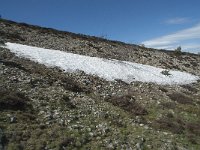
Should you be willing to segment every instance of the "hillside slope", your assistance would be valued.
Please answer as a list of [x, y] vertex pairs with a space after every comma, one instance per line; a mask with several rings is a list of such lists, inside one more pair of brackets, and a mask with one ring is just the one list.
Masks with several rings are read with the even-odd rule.
[[[129, 84], [121, 80], [111, 81], [106, 80], [97, 76], [89, 75], [82, 71], [72, 72], [65, 72], [59, 68], [55, 67], [47, 67], [43, 65], [25, 58], [18, 57], [7, 48], [0, 47], [0, 71], [1, 75], [0, 82], [0, 149], [90, 149], [200, 149], [200, 116], [200, 80], [195, 83], [184, 85], [159, 85], [155, 83], [147, 83], [136, 81]], [[178, 54], [172, 52], [156, 50], [109, 40], [50, 29], [24, 24], [22, 24], [0, 19], [0, 37], [3, 41], [22, 44], [44, 48], [54, 49], [89, 56], [127, 61], [169, 69], [191, 73], [200, 77], [200, 56], [188, 53]]]

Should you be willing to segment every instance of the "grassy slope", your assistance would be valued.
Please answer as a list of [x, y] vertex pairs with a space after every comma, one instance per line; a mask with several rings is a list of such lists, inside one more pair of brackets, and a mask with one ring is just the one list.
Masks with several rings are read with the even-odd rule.
[[[0, 91], [1, 97], [0, 104], [0, 128], [3, 132], [2, 144], [8, 149], [45, 149], [65, 149], [66, 146], [69, 149], [125, 149], [130, 147], [135, 148], [139, 145], [145, 149], [199, 149], [200, 141], [199, 114], [200, 116], [200, 83], [182, 86], [160, 86], [155, 84], [138, 82], [128, 85], [120, 81], [114, 82], [108, 82], [98, 78], [86, 75], [82, 72], [75, 73], [71, 74], [63, 72], [57, 68], [47, 68], [44, 66], [15, 56], [6, 49], [1, 48], [0, 53], [1, 66]], [[9, 32], [5, 29], [12, 29], [8, 35], [1, 35], [5, 41], [9, 41], [23, 43], [33, 45], [38, 43], [27, 39], [23, 40], [18, 37], [25, 38], [26, 34], [18, 34], [14, 32], [22, 32], [21, 29], [34, 31], [40, 30], [40, 39], [46, 32], [48, 36], [60, 36], [63, 34], [67, 37], [70, 43], [84, 41], [83, 50], [88, 46], [87, 40], [91, 42], [89, 55], [96, 55], [103, 57], [105, 53], [109, 53], [109, 46], [114, 44], [117, 54], [110, 53], [111, 57], [126, 60], [132, 58], [120, 57], [117, 49], [124, 48], [124, 50], [131, 48], [138, 57], [149, 55], [148, 60], [157, 56], [161, 58], [160, 53], [172, 59], [180, 60], [188, 56], [187, 62], [178, 62], [180, 71], [184, 69], [199, 76], [198, 67], [198, 56], [189, 54], [185, 54], [180, 56], [174, 56], [171, 53], [155, 52], [155, 50], [141, 49], [135, 50], [135, 45], [132, 46], [121, 43], [104, 40], [97, 38], [68, 33], [60, 33], [54, 30], [13, 23], [5, 21], [0, 24], [7, 24], [7, 28], [1, 28], [1, 32]], [[84, 51], [78, 51], [82, 46], [70, 48], [67, 44], [68, 51], [74, 50], [75, 53], [84, 53]], [[174, 60], [172, 64], [166, 62], [169, 68], [175, 66]], [[103, 50], [96, 54], [92, 51], [95, 49]], [[17, 31], [14, 31], [13, 26], [18, 26]], [[45, 46], [45, 39], [40, 41]], [[51, 47], [50, 42], [47, 42], [47, 47]], [[93, 48], [98, 45], [103, 48]], [[188, 66], [180, 65], [185, 63], [190, 65]], [[26, 109], [17, 106], [20, 106], [24, 105]]]

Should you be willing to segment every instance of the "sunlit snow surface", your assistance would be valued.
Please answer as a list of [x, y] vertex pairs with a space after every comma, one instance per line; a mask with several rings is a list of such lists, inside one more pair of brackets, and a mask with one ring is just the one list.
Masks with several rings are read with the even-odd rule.
[[157, 68], [152, 66], [139, 64], [126, 61], [120, 61], [112, 59], [109, 60], [101, 58], [85, 56], [61, 51], [57, 50], [47, 49], [29, 46], [13, 43], [6, 43], [6, 48], [10, 49], [10, 51], [21, 57], [27, 58], [31, 60], [45, 65], [49, 67], [53, 67], [55, 66], [59, 67], [63, 69], [67, 72], [74, 72], [78, 70], [84, 71], [87, 74], [96, 75], [109, 81], [112, 81], [116, 79], [120, 79], [128, 83], [135, 81], [148, 82], [153, 82], [159, 84], [188, 84], [194, 82], [200, 78], [185, 72], [175, 71], [169, 70], [171, 75], [167, 76], [162, 74], [163, 68]]

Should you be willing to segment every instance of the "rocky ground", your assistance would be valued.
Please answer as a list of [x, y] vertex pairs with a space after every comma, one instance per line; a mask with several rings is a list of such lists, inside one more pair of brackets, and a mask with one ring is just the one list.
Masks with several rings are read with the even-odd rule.
[[[62, 150], [69, 149], [155, 149], [165, 150], [177, 149], [183, 150], [188, 149], [200, 149], [200, 81], [189, 85], [159, 85], [151, 83], [134, 82], [128, 85], [122, 81], [109, 82], [95, 76], [86, 75], [84, 72], [66, 73], [58, 68], [48, 68], [43, 65], [18, 57], [11, 53], [8, 49], [0, 48], [0, 134], [0, 149], [31, 149], [29, 150], [58, 149]], [[46, 48], [56, 49], [85, 55], [131, 61], [163, 68], [185, 71], [196, 75], [200, 75], [200, 56], [187, 53], [180, 53], [161, 51], [104, 39], [81, 35], [44, 28], [17, 23], [0, 19], [0, 38], [6, 42], [13, 42]]]

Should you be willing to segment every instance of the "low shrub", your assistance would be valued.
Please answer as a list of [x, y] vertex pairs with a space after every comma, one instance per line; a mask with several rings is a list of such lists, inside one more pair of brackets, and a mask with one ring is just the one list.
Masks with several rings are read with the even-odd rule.
[[173, 94], [168, 94], [169, 98], [172, 100], [177, 102], [181, 104], [188, 104], [193, 105], [193, 101], [192, 98], [189, 97], [184, 95], [185, 94], [177, 93], [171, 93]]
[[76, 108], [76, 106], [70, 99], [67, 95], [63, 95], [63, 97], [61, 101], [62, 104], [67, 106], [68, 108], [72, 109]]
[[175, 109], [176, 108], [176, 104], [173, 102], [164, 102], [166, 103], [161, 103], [163, 109]]
[[196, 62], [192, 61], [190, 62], [193, 67], [197, 67], [198, 65], [198, 63]]
[[195, 135], [191, 134], [188, 134], [187, 137], [189, 142], [191, 142], [193, 144], [198, 144], [197, 141], [197, 137], [196, 139]]
[[17, 32], [9, 33], [11, 32], [0, 31], [0, 34], [3, 38], [12, 40], [13, 41], [25, 41], [25, 39], [20, 35], [21, 34]]
[[181, 55], [182, 54], [181, 49], [182, 49], [181, 46], [178, 46], [174, 51], [175, 55]]
[[9, 140], [7, 138], [3, 130], [0, 128], [0, 149], [4, 150], [5, 146], [7, 145]]
[[72, 79], [68, 78], [64, 78], [63, 80], [62, 78], [62, 84], [66, 91], [67, 90], [74, 92], [80, 92], [91, 93], [91, 90], [87, 87], [77, 82]]
[[164, 70], [160, 72], [162, 73], [161, 74], [165, 75], [166, 76], [172, 75], [169, 73], [169, 70]]
[[64, 140], [60, 142], [59, 146], [59, 150], [62, 150], [67, 148], [68, 147], [75, 145], [75, 141], [77, 141], [73, 138], [72, 138], [68, 137], [70, 138], [65, 138]]
[[108, 98], [105, 100], [111, 103], [115, 106], [117, 106], [130, 113], [134, 115], [146, 115], [148, 114], [147, 110], [140, 105], [135, 101], [136, 100], [132, 98], [131, 95], [125, 95], [121, 96], [116, 96], [109, 98]]
[[0, 39], [0, 46], [5, 46], [5, 41], [2, 39]]
[[27, 69], [22, 66], [22, 65], [15, 62], [8, 61], [2, 60], [0, 58], [0, 62], [4, 64], [6, 66], [17, 68], [24, 71], [27, 71]]
[[166, 116], [159, 119], [153, 122], [153, 126], [154, 128], [158, 128], [162, 130], [166, 130], [176, 134], [180, 134], [184, 132], [185, 128], [185, 124], [180, 118], [176, 118], [171, 114], [170, 114], [166, 115]]
[[199, 91], [197, 89], [189, 85], [183, 85], [181, 86], [191, 92], [197, 93]]
[[200, 125], [199, 127], [200, 122], [199, 121], [195, 122], [188, 122], [184, 121], [180, 118], [178, 117], [174, 117], [173, 114], [167, 114], [167, 115], [153, 122], [153, 124], [152, 124], [154, 128], [158, 128], [162, 130], [167, 130], [173, 133], [178, 134], [187, 133], [189, 135], [194, 136], [192, 137], [199, 136], [200, 136]]
[[160, 90], [163, 92], [167, 93], [168, 91], [168, 90], [162, 87], [159, 87], [159, 91]]
[[16, 92], [12, 92], [0, 89], [0, 98], [1, 96], [0, 103], [0, 110], [19, 110], [23, 111], [28, 110], [32, 110], [32, 105], [29, 104], [30, 99], [26, 97], [23, 93]]
[[160, 129], [168, 130], [169, 131], [176, 134], [180, 134], [183, 133], [184, 129], [184, 125], [180, 123], [179, 123], [175, 120], [173, 121], [172, 119], [168, 119], [164, 118], [163, 119], [157, 120], [157, 125], [158, 123], [157, 127]]
[[186, 128], [189, 132], [195, 135], [200, 136], [200, 122], [192, 122], [194, 123], [191, 122], [189, 123], [187, 123]]

